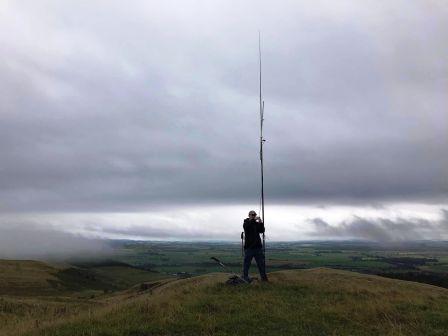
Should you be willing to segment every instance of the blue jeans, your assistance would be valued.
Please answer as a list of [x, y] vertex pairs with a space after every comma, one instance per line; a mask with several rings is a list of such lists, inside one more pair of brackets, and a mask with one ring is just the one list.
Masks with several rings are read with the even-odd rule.
[[244, 261], [243, 270], [243, 277], [245, 280], [249, 280], [248, 272], [252, 261], [252, 258], [255, 258], [256, 264], [257, 264], [261, 279], [266, 280], [267, 278], [265, 270], [265, 257], [262, 248], [248, 248], [250, 249], [245, 249]]

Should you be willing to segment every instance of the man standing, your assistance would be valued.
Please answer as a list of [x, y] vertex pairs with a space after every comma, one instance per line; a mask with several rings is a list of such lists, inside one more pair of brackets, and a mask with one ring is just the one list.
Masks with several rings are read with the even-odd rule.
[[255, 211], [251, 210], [249, 213], [249, 218], [246, 218], [243, 225], [245, 237], [244, 249], [245, 253], [244, 258], [243, 277], [246, 281], [250, 282], [248, 274], [252, 259], [255, 258], [258, 268], [260, 275], [262, 281], [268, 281], [267, 276], [265, 270], [265, 257], [263, 252], [260, 234], [265, 232], [264, 224], [259, 216], [258, 217]]

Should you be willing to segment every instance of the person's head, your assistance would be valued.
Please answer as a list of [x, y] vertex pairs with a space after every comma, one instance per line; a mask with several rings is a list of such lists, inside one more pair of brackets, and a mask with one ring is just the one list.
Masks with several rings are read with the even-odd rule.
[[250, 219], [255, 219], [257, 215], [255, 211], [253, 210], [249, 211], [249, 215], [248, 213]]

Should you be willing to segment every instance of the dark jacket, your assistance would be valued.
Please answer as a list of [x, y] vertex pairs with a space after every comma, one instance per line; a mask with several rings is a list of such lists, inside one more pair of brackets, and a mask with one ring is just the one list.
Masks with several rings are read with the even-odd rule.
[[244, 247], [245, 249], [252, 248], [261, 248], [262, 246], [261, 240], [260, 237], [260, 233], [264, 233], [265, 232], [264, 223], [260, 222], [258, 222], [254, 219], [246, 218], [243, 225], [245, 237], [245, 242]]

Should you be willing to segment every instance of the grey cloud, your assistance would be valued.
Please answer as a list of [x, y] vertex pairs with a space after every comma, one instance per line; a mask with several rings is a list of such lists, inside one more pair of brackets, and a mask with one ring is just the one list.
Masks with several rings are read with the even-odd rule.
[[110, 227], [100, 231], [101, 233], [109, 235], [119, 235], [125, 237], [137, 237], [141, 239], [152, 240], [156, 240], [160, 239], [165, 240], [220, 240], [235, 240], [235, 232], [214, 232], [210, 230], [193, 229], [187, 226], [182, 228], [176, 227], [173, 225], [168, 226], [158, 225], [132, 225], [122, 228], [112, 228]]
[[257, 3], [221, 2], [211, 4], [191, 2], [135, 2], [125, 8], [118, 2], [95, 1], [83, 6], [77, 1], [45, 1], [35, 4], [11, 3], [0, 12], [0, 51], [5, 61], [0, 63], [0, 211], [112, 211], [140, 209], [156, 204], [219, 203], [258, 202], [257, 30], [261, 28], [263, 35], [264, 88], [266, 104], [266, 191], [269, 202], [374, 202], [412, 200], [428, 202], [447, 199], [448, 189], [448, 125], [445, 98], [448, 74], [444, 61], [448, 29], [445, 23], [446, 6], [398, 1], [380, 5], [375, 2], [346, 1], [336, 8], [333, 2], [282, 2], [274, 6], [268, 2]]
[[336, 225], [331, 225], [320, 218], [315, 218], [308, 221], [315, 227], [311, 235], [317, 237], [352, 239], [360, 239], [381, 242], [394, 242], [418, 240], [429, 239], [444, 239], [448, 234], [448, 210], [442, 209], [442, 219], [438, 221], [432, 221], [420, 218], [412, 219], [407, 219], [399, 218], [395, 220], [384, 218], [380, 218], [372, 219], [356, 216], [350, 220], [346, 220]]

